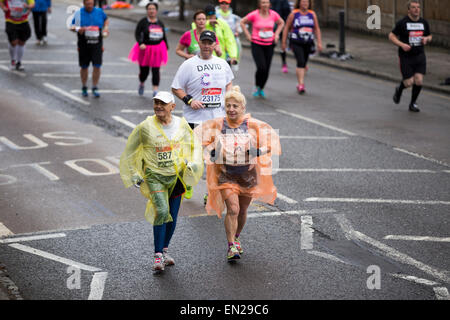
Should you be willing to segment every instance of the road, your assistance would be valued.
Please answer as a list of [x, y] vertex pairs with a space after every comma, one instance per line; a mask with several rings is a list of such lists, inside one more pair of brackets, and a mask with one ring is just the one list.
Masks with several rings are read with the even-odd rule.
[[[206, 215], [202, 204], [205, 182], [201, 181], [191, 200], [185, 200], [171, 247], [177, 265], [156, 276], [151, 271], [153, 241], [151, 227], [144, 219], [145, 201], [136, 189], [124, 189], [118, 173], [118, 160], [133, 126], [151, 114], [151, 90], [142, 97], [137, 96], [137, 67], [125, 59], [133, 43], [134, 23], [111, 18], [111, 36], [105, 40], [104, 66], [100, 84], [101, 98], [81, 98], [75, 35], [65, 30], [65, 5], [56, 2], [49, 28], [49, 45], [37, 47], [30, 39], [25, 52], [24, 73], [8, 71], [8, 56], [4, 24], [0, 22], [0, 80], [1, 86], [0, 155], [0, 260], [24, 299], [197, 299], [204, 300], [227, 299], [409, 299], [426, 300], [447, 299], [450, 280], [449, 217], [450, 194], [449, 97], [424, 90], [419, 101], [422, 111], [415, 115], [407, 111], [408, 91], [401, 105], [392, 105], [393, 83], [312, 64], [307, 76], [307, 95], [296, 95], [294, 73], [282, 74], [279, 56], [274, 58], [265, 100], [251, 98], [254, 68], [249, 50], [244, 50], [242, 63], [234, 81], [248, 96], [247, 109], [254, 117], [270, 123], [281, 135], [283, 153], [274, 180], [280, 195], [273, 206], [254, 203], [242, 239], [245, 252], [243, 258], [233, 265], [225, 262], [226, 247], [223, 220]], [[169, 64], [163, 68], [161, 89], [168, 89], [181, 60], [174, 52], [179, 34], [169, 33], [170, 47]], [[176, 111], [179, 116], [182, 104], [178, 100]]]

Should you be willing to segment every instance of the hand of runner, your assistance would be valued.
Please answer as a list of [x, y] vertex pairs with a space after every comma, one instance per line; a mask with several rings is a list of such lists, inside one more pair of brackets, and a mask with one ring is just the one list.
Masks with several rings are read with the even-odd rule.
[[197, 100], [193, 100], [190, 105], [192, 109], [196, 110], [205, 108], [205, 107], [201, 101]]
[[109, 30], [108, 29], [104, 29], [102, 33], [103, 38], [107, 38], [109, 35]]
[[407, 44], [403, 43], [401, 47], [403, 50], [403, 51], [407, 52], [411, 50], [411, 46]]
[[423, 45], [427, 45], [428, 41], [429, 43], [429, 38], [427, 37], [423, 37], [422, 39], [422, 43]]
[[140, 50], [145, 50], [146, 49], [146, 45], [144, 44], [142, 44], [139, 46]]
[[140, 188], [140, 186], [144, 180], [142, 179], [137, 180], [134, 184], [134, 185], [136, 188]]

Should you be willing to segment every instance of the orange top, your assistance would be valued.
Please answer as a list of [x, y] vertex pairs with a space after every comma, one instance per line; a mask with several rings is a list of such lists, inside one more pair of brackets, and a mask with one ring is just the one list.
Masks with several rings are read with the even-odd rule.
[[[204, 156], [207, 166], [207, 177], [208, 199], [206, 207], [207, 214], [217, 214], [220, 219], [225, 206], [225, 200], [232, 194], [247, 196], [260, 201], [273, 204], [277, 196], [277, 191], [272, 179], [272, 156], [277, 156], [281, 154], [281, 149], [279, 136], [271, 126], [262, 121], [252, 118], [250, 114], [246, 114], [238, 124], [231, 125], [226, 117], [209, 120], [197, 127], [194, 131], [201, 141], [204, 148]], [[216, 154], [215, 161], [211, 162], [211, 152], [213, 148]], [[263, 153], [259, 157], [251, 156], [256, 153], [256, 149], [260, 149]]]

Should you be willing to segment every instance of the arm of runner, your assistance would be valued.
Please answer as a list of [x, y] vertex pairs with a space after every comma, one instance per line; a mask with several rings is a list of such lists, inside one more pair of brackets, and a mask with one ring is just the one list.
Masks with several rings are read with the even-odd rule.
[[389, 35], [389, 40], [397, 46], [401, 48], [406, 52], [411, 50], [411, 46], [410, 46], [407, 44], [400, 41], [396, 35], [392, 32], [390, 32]]
[[183, 58], [188, 59], [194, 56], [193, 54], [190, 54], [185, 51], [186, 50], [186, 46], [185, 46], [180, 43], [178, 43], [176, 49], [176, 54]]
[[292, 24], [294, 18], [294, 14], [292, 13], [290, 13], [286, 21], [286, 26], [283, 30], [282, 37], [282, 50], [285, 51], [287, 47], [287, 41], [288, 35], [290, 31], [290, 27]]
[[314, 18], [314, 23], [315, 27], [314, 30], [317, 41], [317, 48], [319, 52], [321, 52], [323, 48], [322, 45], [321, 31], [319, 25], [318, 19], [316, 14], [315, 13], [313, 14]]
[[275, 44], [278, 43], [280, 34], [282, 31], [285, 24], [284, 20], [280, 17], [275, 23], [277, 26], [277, 30], [276, 28], [274, 42]]
[[423, 37], [422, 42], [425, 46], [426, 45], [432, 41], [432, 35], [428, 35], [430, 36]]
[[2, 2], [4, 1], [0, 0], [0, 8], [5, 12], [9, 11], [9, 7], [8, 9], [7, 6]]
[[248, 30], [247, 26], [246, 26], [248, 23], [249, 22], [247, 17], [245, 17], [241, 19], [240, 25], [247, 39], [247, 40], [251, 42], [251, 35], [249, 31]]
[[102, 29], [103, 33], [103, 37], [105, 37], [109, 36], [109, 19], [107, 18], [104, 22], [103, 28]]
[[196, 100], [192, 99], [189, 99], [189, 101], [184, 101], [184, 98], [189, 95], [182, 89], [178, 89], [172, 88], [172, 93], [181, 100], [187, 105], [189, 105], [193, 110], [201, 109], [205, 108], [201, 101]]

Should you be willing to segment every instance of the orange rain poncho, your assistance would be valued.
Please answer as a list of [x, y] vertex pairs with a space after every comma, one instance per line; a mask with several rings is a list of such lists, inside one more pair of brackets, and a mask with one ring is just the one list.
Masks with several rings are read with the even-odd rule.
[[[208, 214], [216, 213], [220, 219], [225, 206], [225, 201], [232, 193], [247, 196], [260, 201], [273, 204], [277, 196], [277, 191], [272, 179], [272, 156], [280, 156], [281, 150], [279, 136], [271, 126], [262, 121], [252, 118], [250, 114], [245, 114], [238, 126], [230, 126], [226, 118], [218, 118], [204, 122], [193, 131], [199, 137], [204, 148], [204, 156], [207, 166], [207, 179], [208, 197], [206, 208]], [[255, 153], [256, 149], [268, 150], [258, 157], [254, 157], [250, 154]], [[211, 152], [214, 148], [215, 152], [215, 159], [211, 160]]]

